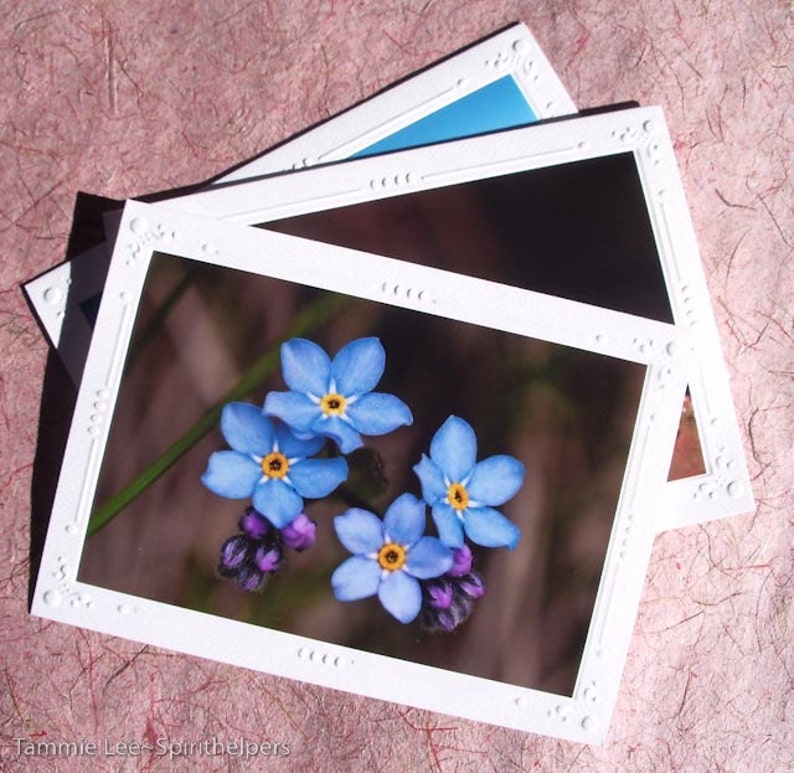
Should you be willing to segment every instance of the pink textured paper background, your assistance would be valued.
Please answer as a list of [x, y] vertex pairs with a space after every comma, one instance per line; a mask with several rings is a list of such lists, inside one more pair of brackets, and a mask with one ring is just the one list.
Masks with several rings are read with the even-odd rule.
[[[143, 741], [164, 738], [287, 741], [293, 754], [257, 763], [250, 769], [367, 770], [785, 771], [794, 768], [794, 647], [793, 569], [794, 297], [792, 188], [789, 177], [794, 139], [792, 17], [788, 2], [560, 2], [278, 2], [145, 2], [2, 3], [0, 89], [0, 418], [2, 425], [0, 481], [0, 766], [12, 770], [237, 770], [243, 764], [229, 757], [183, 760], [17, 759], [12, 739]], [[38, 446], [40, 400], [48, 350], [18, 285], [63, 259], [77, 190], [120, 198], [206, 179], [514, 20], [527, 22], [578, 105], [587, 107], [631, 99], [664, 106], [677, 152], [717, 316], [759, 505], [756, 513], [662, 535], [657, 539], [609, 738], [600, 750], [373, 701], [167, 652], [28, 617], [33, 458], [48, 451]]]

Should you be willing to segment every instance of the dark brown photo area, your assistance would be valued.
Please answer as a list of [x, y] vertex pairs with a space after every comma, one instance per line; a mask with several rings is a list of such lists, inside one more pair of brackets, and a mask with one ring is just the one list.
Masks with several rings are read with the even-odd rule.
[[[645, 375], [644, 366], [567, 347], [167, 255], [154, 254], [141, 301], [94, 503], [94, 514], [148, 470], [236, 386], [258, 373], [241, 399], [261, 406], [268, 391], [285, 389], [280, 372], [279, 345], [297, 329], [331, 354], [358, 337], [378, 336], [386, 350], [386, 370], [377, 390], [396, 394], [412, 408], [414, 424], [366, 441], [364, 450], [349, 458], [352, 477], [327, 499], [307, 502], [306, 511], [318, 524], [316, 545], [304, 553], [289, 552], [287, 566], [259, 593], [246, 593], [216, 572], [222, 542], [237, 531], [237, 520], [248, 502], [223, 499], [205, 489], [200, 480], [211, 453], [228, 447], [216, 422], [86, 541], [79, 581], [158, 601], [385, 655], [518, 685], [570, 696], [578, 672], [626, 464]], [[342, 603], [333, 598], [329, 578], [348, 554], [333, 532], [333, 517], [362, 499], [379, 516], [402, 492], [422, 493], [412, 469], [445, 419], [453, 413], [469, 422], [478, 436], [478, 460], [497, 453], [511, 454], [526, 466], [523, 488], [500, 509], [522, 529], [517, 550], [474, 548], [475, 564], [487, 587], [469, 620], [449, 635], [423, 633], [417, 623], [402, 625], [390, 617], [376, 599]], [[428, 534], [435, 530], [428, 511]]]

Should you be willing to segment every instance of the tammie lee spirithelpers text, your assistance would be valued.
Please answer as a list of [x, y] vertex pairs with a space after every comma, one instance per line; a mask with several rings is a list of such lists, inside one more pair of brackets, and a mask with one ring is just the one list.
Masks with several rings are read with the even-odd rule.
[[247, 761], [260, 757], [282, 757], [291, 755], [290, 743], [282, 741], [256, 741], [242, 737], [231, 740], [221, 740], [214, 735], [200, 740], [177, 739], [162, 737], [149, 741], [100, 739], [96, 740], [83, 739], [75, 740], [42, 740], [18, 737], [12, 739], [13, 748], [18, 757], [111, 757], [123, 758], [148, 756], [173, 758], [184, 757], [227, 757], [243, 759]]

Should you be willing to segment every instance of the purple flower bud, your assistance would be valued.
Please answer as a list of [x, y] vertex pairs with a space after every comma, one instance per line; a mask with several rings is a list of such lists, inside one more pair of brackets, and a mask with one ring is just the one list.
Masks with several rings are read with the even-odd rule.
[[275, 545], [262, 544], [256, 551], [253, 561], [258, 570], [264, 573], [270, 573], [275, 572], [280, 568], [282, 560], [282, 553], [279, 547]]
[[300, 513], [294, 520], [281, 530], [281, 534], [284, 545], [297, 551], [301, 552], [313, 546], [315, 542], [316, 534], [316, 522], [311, 519], [304, 513]]
[[453, 551], [453, 566], [448, 570], [448, 574], [453, 577], [460, 577], [470, 572], [473, 562], [473, 557], [470, 548], [465, 543], [462, 547]]
[[262, 586], [267, 576], [251, 563], [247, 561], [240, 569], [235, 578], [237, 584], [242, 590], [251, 592], [259, 590]]
[[236, 574], [244, 563], [248, 555], [250, 542], [244, 534], [238, 534], [227, 539], [221, 547], [218, 569], [219, 573], [226, 576], [232, 576]]
[[429, 602], [431, 606], [437, 609], [442, 610], [448, 609], [452, 604], [454, 596], [454, 592], [453, 587], [450, 583], [441, 580], [428, 583], [426, 587], [429, 597]]
[[440, 611], [434, 621], [436, 628], [448, 633], [453, 631], [457, 626], [458, 623], [454, 616], [448, 611]]
[[456, 621], [456, 626], [468, 619], [472, 612], [474, 603], [472, 599], [460, 593], [459, 592], [450, 611]]
[[264, 516], [252, 507], [248, 507], [240, 518], [239, 525], [240, 530], [244, 532], [250, 537], [255, 540], [262, 539], [271, 529], [271, 524]]
[[468, 619], [472, 612], [476, 599], [484, 595], [484, 586], [480, 575], [476, 573], [469, 573], [460, 578], [452, 578], [448, 574], [425, 583], [423, 615], [421, 622], [423, 629], [431, 633], [450, 633]]
[[485, 590], [483, 580], [479, 574], [473, 572], [461, 578], [459, 582], [459, 589], [472, 598], [479, 598], [484, 595]]

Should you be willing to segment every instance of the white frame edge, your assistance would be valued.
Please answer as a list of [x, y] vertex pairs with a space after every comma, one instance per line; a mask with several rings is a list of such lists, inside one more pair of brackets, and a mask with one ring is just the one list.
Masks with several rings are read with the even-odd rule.
[[[654, 509], [667, 472], [686, 375], [687, 336], [673, 326], [450, 273], [264, 231], [191, 217], [156, 206], [127, 203], [70, 433], [32, 609], [36, 615], [209, 658], [335, 688], [500, 725], [588, 743], [602, 743], [615, 702], [655, 530]], [[568, 698], [384, 657], [195, 612], [81, 583], [76, 580], [93, 496], [135, 316], [151, 256], [156, 251], [261, 274], [558, 342], [646, 364], [645, 384], [591, 626], [573, 696]], [[395, 296], [389, 288], [397, 281], [425, 289], [424, 297]], [[515, 311], [506, 318], [503, 309], [516, 305]]]
[[634, 155], [644, 193], [676, 325], [691, 334], [695, 356], [689, 378], [706, 474], [671, 482], [665, 492], [665, 512], [659, 523], [660, 531], [751, 511], [755, 506], [727, 373], [694, 232], [662, 110], [654, 107], [626, 110], [502, 132], [498, 144], [488, 137], [476, 137], [439, 145], [394, 153], [372, 160], [367, 158], [261, 181], [254, 181], [168, 200], [162, 205], [194, 214], [211, 213], [221, 219], [248, 224], [259, 224], [282, 218], [509, 173], [627, 152]]
[[577, 109], [537, 42], [524, 24], [517, 24], [348, 110], [267, 154], [219, 178], [218, 183], [238, 182], [247, 178], [338, 161], [349, 157], [433, 113], [506, 76], [512, 76], [528, 104], [539, 120], [578, 113]]

